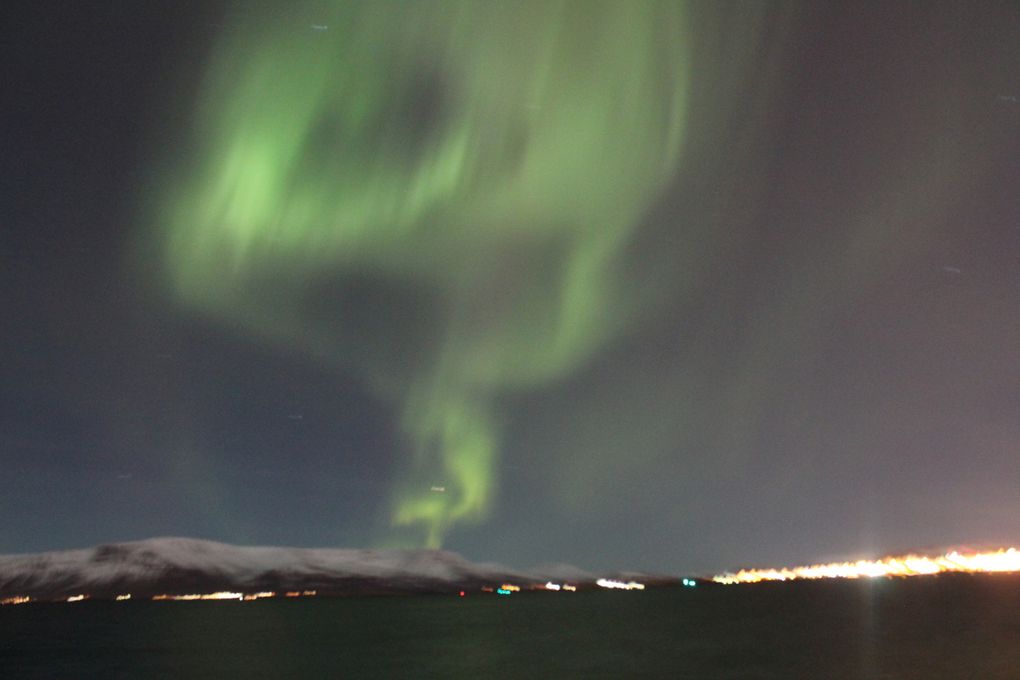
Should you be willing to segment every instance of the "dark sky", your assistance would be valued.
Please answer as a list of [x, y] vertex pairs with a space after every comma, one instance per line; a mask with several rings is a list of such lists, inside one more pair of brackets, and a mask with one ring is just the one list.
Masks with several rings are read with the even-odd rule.
[[[688, 572], [879, 554], [924, 546], [1020, 543], [1020, 4], [981, 3], [779, 3], [751, 21], [759, 4], [699, 4], [683, 151], [674, 171], [633, 231], [618, 263], [636, 311], [577, 366], [540, 383], [496, 391], [491, 408], [500, 430], [493, 496], [486, 520], [456, 523], [442, 544], [469, 557], [524, 566], [547, 562]], [[208, 64], [231, 19], [215, 2], [6, 2], [0, 12], [3, 89], [0, 135], [0, 471], [0, 553], [30, 552], [165, 535], [185, 535], [245, 544], [357, 546], [383, 542], [394, 481], [405, 478], [410, 451], [396, 402], [369, 388], [360, 367], [336, 365], [191, 308], [164, 287], [150, 201], [167, 160], [188, 166], [190, 117]], [[362, 316], [402, 328], [396, 341], [381, 329], [377, 342], [408, 344], [403, 320], [417, 303], [347, 277], [331, 283]], [[533, 272], [525, 254], [505, 266], [500, 282]], [[416, 95], [421, 112], [404, 119], [408, 126], [434, 114]]]

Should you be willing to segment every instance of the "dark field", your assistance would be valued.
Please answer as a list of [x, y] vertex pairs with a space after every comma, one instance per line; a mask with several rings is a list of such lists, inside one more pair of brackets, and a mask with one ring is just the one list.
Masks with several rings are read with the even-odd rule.
[[0, 608], [0, 678], [495, 678], [806, 678], [1020, 679], [1020, 578], [1013, 576], [943, 576], [898, 580], [798, 583], [621, 592], [533, 593], [499, 596], [268, 600], [253, 602], [95, 602], [11, 606]]

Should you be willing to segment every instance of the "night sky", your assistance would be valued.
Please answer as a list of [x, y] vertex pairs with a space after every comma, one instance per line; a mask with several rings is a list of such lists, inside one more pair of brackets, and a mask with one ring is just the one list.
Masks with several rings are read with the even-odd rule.
[[1020, 6], [1016, 3], [485, 3], [175, 2], [13, 2], [0, 9], [3, 89], [0, 130], [0, 471], [0, 553], [52, 550], [165, 535], [293, 546], [442, 546], [476, 560], [686, 572], [874, 555], [925, 547], [1020, 543]]

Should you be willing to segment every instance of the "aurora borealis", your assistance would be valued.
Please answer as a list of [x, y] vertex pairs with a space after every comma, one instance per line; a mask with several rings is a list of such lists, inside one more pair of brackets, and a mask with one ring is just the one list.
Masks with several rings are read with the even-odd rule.
[[[427, 545], [436, 546], [454, 521], [485, 518], [494, 489], [499, 436], [493, 411], [502, 391], [544, 385], [582, 363], [612, 335], [624, 316], [614, 269], [633, 229], [672, 172], [682, 144], [688, 40], [681, 9], [676, 3], [602, 4], [541, 1], [494, 6], [469, 2], [395, 4], [313, 2], [245, 19], [217, 46], [197, 109], [200, 115], [196, 166], [170, 195], [167, 244], [173, 284], [185, 300], [281, 342], [298, 344], [312, 355], [362, 375], [370, 387], [396, 403], [415, 461], [393, 505], [393, 523], [424, 525]], [[355, 274], [374, 284], [415, 291], [424, 298], [423, 329], [394, 326], [371, 332], [339, 300], [334, 314], [304, 308], [311, 289]], [[309, 35], [308, 16], [324, 27]], [[442, 482], [445, 493], [430, 492], [430, 482]]]
[[239, 544], [352, 547], [440, 545], [477, 561], [717, 573], [748, 565], [832, 563], [959, 545], [1017, 545], [1020, 316], [1016, 314], [1020, 167], [1020, 16], [1014, 3], [948, 4], [801, 2], [404, 2], [179, 0], [144, 4], [115, 0], [105, 5], [16, 2], [1, 45], [11, 80], [3, 152], [0, 407], [0, 463], [11, 481], [1, 498], [0, 553], [39, 551], [158, 536], [191, 536]]

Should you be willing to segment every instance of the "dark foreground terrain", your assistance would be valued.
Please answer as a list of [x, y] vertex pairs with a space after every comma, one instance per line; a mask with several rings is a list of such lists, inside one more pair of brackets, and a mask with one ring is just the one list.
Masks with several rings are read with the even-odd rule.
[[955, 576], [910, 579], [665, 588], [636, 592], [523, 593], [511, 595], [428, 596], [213, 602], [84, 602], [72, 604], [34, 604], [0, 607], [0, 675], [5, 678], [335, 678], [647, 677], [704, 679], [723, 678], [827, 678], [1020, 679], [1020, 576]]

